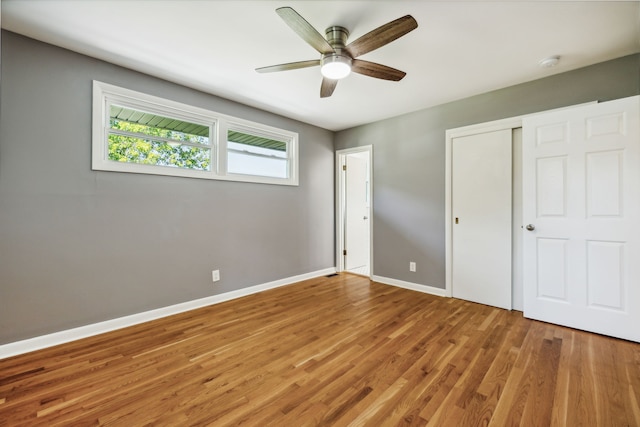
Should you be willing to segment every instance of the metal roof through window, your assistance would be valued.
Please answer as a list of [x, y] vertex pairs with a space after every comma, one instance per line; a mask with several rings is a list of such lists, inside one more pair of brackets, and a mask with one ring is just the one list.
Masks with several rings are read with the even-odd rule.
[[[175, 131], [182, 132], [193, 135], [204, 136], [209, 136], [209, 127], [204, 125], [197, 124], [131, 109], [115, 105], [111, 105], [110, 110], [110, 117], [114, 119]], [[241, 132], [229, 130], [228, 133], [228, 141], [234, 142], [242, 144], [280, 151], [286, 151], [286, 144], [285, 142], [257, 136]]]

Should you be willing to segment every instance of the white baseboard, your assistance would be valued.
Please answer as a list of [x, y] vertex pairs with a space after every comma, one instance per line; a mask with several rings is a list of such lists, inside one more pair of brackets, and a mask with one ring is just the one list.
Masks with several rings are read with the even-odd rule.
[[438, 296], [445, 297], [446, 293], [445, 289], [433, 287], [432, 286], [413, 283], [390, 278], [383, 277], [379, 276], [372, 276], [370, 280], [377, 282], [407, 289]]
[[275, 288], [314, 278], [336, 273], [335, 267], [312, 272], [274, 281], [212, 296], [151, 310], [122, 317], [36, 337], [11, 343], [0, 345], [0, 359], [26, 353], [96, 335], [180, 313], [219, 303]]

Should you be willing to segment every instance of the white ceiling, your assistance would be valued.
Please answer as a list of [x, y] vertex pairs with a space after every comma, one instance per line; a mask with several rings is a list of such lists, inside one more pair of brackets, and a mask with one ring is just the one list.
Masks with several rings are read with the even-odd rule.
[[[640, 3], [636, 1], [500, 1], [265, 1], [39, 0], [2, 0], [2, 27], [11, 31], [223, 97], [332, 130], [340, 130], [467, 97], [634, 53], [640, 52]], [[416, 30], [389, 44], [359, 58], [395, 67], [408, 73], [401, 82], [390, 82], [354, 74], [339, 82], [332, 98], [319, 98], [321, 78], [318, 67], [260, 75], [253, 70], [258, 67], [319, 58], [319, 54], [296, 35], [274, 11], [281, 6], [291, 6], [320, 32], [332, 25], [344, 26], [351, 32], [350, 41], [404, 14], [411, 14], [420, 25]], [[537, 62], [551, 55], [561, 55], [561, 63], [553, 68], [540, 68]]]

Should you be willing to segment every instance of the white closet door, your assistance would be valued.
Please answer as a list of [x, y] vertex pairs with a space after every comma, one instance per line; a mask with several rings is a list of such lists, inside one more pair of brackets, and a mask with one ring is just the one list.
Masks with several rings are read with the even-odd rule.
[[524, 316], [531, 318], [640, 342], [640, 163], [639, 96], [621, 100], [584, 106], [532, 116], [524, 119], [523, 172], [523, 206], [524, 224], [530, 224], [530, 230], [524, 232]]
[[512, 159], [512, 133], [511, 129], [455, 138], [452, 143], [452, 293], [454, 297], [507, 309], [511, 309], [512, 299], [511, 271]]

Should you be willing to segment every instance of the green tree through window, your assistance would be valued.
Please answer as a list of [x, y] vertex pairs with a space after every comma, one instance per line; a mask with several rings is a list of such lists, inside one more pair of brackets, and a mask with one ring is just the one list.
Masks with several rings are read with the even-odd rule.
[[176, 130], [175, 127], [195, 127], [199, 133], [203, 133], [202, 127], [208, 132], [208, 127], [201, 126], [153, 115], [146, 115], [152, 118], [149, 122], [158, 121], [169, 121], [170, 128], [162, 127], [122, 120], [114, 116], [118, 107], [114, 107], [111, 112], [108, 140], [108, 158], [113, 161], [174, 167], [209, 171], [211, 166], [211, 159], [208, 134], [207, 136]]

